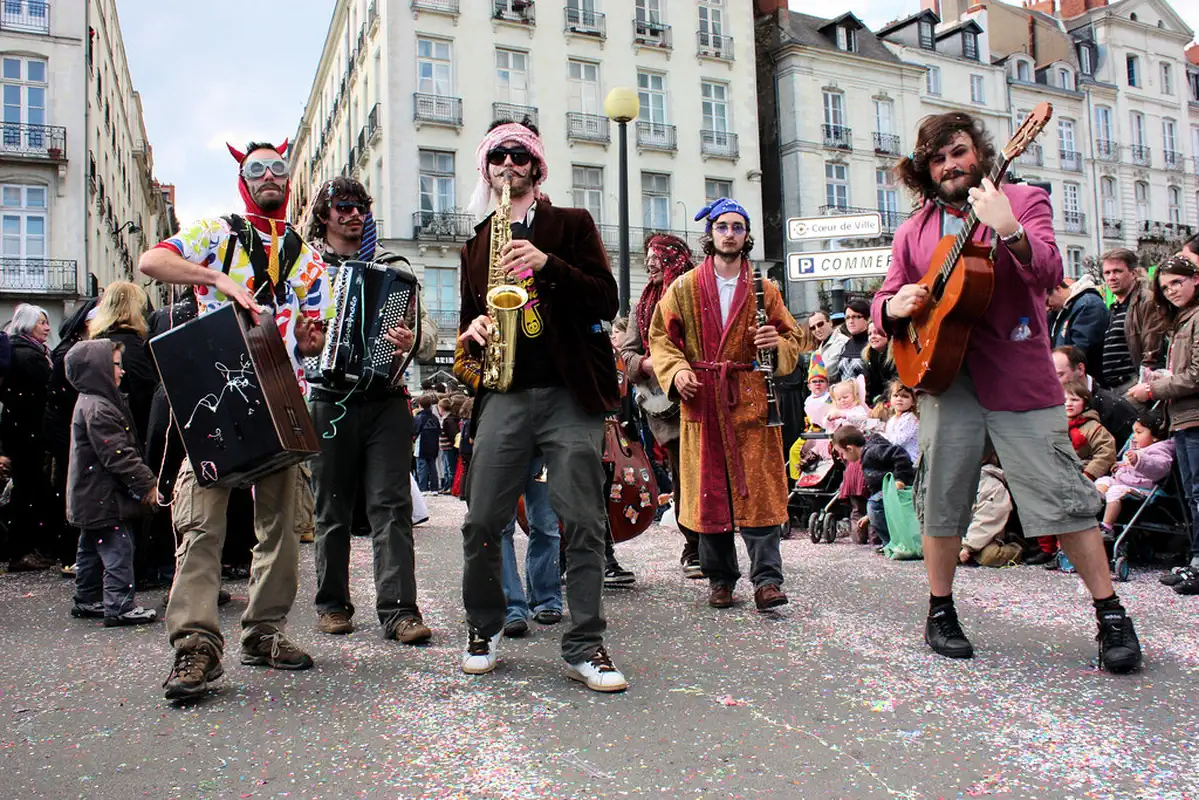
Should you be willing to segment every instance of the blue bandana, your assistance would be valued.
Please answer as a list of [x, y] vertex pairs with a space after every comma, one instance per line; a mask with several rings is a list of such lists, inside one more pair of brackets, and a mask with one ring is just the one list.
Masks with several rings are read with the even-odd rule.
[[748, 212], [739, 203], [729, 198], [719, 198], [700, 210], [695, 217], [696, 221], [706, 218], [706, 229], [710, 231], [713, 222], [723, 214], [728, 213], [737, 213], [745, 219], [747, 227], [751, 224]]

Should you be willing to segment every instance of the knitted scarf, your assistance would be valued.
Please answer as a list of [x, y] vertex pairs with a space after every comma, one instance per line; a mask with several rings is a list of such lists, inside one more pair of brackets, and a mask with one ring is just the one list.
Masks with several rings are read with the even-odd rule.
[[1087, 444], [1087, 440], [1081, 429], [1084, 424], [1088, 421], [1082, 413], [1077, 416], [1069, 419], [1068, 428], [1071, 442], [1076, 452]]

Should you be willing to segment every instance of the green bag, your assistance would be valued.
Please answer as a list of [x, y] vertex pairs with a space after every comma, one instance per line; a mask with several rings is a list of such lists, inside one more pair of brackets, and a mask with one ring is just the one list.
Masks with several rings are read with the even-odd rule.
[[913, 502], [913, 490], [910, 488], [898, 489], [893, 474], [889, 473], [884, 477], [883, 488], [883, 504], [890, 540], [884, 549], [884, 554], [889, 558], [896, 560], [923, 559], [920, 523], [916, 514]]

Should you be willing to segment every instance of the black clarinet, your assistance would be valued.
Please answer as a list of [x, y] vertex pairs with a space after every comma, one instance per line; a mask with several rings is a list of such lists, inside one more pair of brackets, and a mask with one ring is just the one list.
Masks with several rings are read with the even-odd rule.
[[[775, 350], [759, 348], [757, 352], [756, 368], [764, 377], [768, 410], [767, 427], [779, 427], [783, 425], [782, 417], [774, 382]], [[765, 306], [763, 280], [760, 269], [755, 266], [754, 271], [755, 292], [757, 307], [757, 325], [759, 329], [768, 324], [768, 318]]]

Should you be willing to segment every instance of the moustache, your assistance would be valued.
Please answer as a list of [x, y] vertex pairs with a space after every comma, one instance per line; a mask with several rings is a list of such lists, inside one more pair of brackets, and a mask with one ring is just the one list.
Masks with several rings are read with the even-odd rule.
[[943, 176], [942, 181], [940, 182], [944, 183], [962, 177], [969, 177], [971, 173], [960, 171], [954, 171], [953, 173]]

